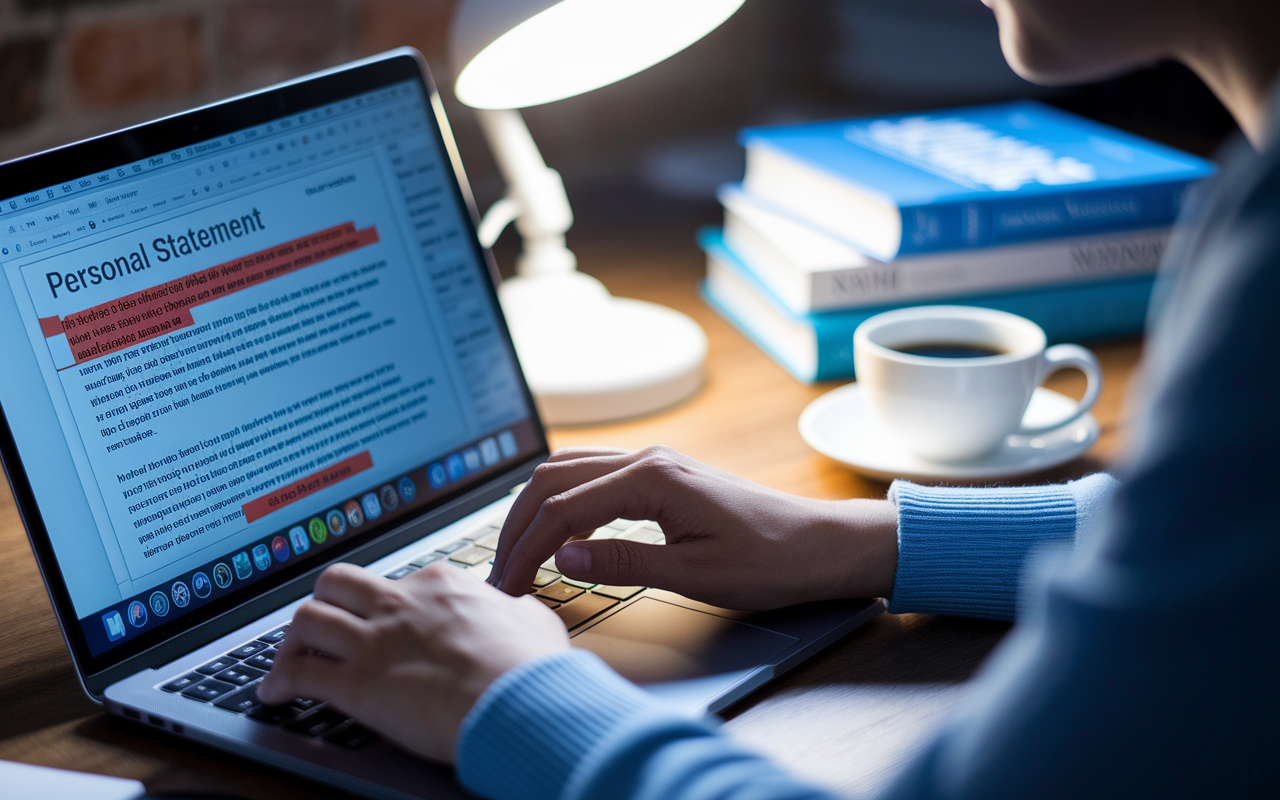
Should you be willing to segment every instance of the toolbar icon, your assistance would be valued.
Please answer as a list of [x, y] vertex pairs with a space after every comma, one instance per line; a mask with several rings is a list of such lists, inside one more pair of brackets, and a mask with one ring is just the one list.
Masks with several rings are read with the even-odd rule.
[[325, 522], [317, 517], [313, 517], [308, 523], [308, 530], [310, 537], [314, 543], [318, 545], [322, 544], [327, 540], [328, 534], [328, 528]]
[[346, 519], [342, 511], [338, 509], [330, 509], [325, 516], [329, 531], [335, 536], [340, 536], [344, 535], [347, 529]]
[[102, 619], [109, 641], [116, 641], [124, 637], [126, 633], [123, 620], [120, 614], [117, 610], [111, 610], [103, 615]]
[[252, 550], [252, 555], [254, 564], [259, 571], [265, 571], [269, 569], [272, 563], [272, 556], [266, 544], [257, 544]]
[[224, 563], [218, 563], [212, 570], [214, 583], [220, 588], [225, 589], [231, 585], [233, 579], [230, 568]]
[[154, 591], [149, 598], [149, 604], [153, 613], [157, 616], [165, 616], [169, 612], [170, 604], [168, 597], [161, 591]]
[[148, 617], [146, 608], [141, 602], [134, 600], [129, 605], [127, 611], [130, 624], [137, 628], [141, 628], [146, 624]]
[[287, 532], [295, 555], [299, 555], [309, 550], [310, 544], [306, 531], [300, 526], [295, 526]]
[[199, 598], [207, 598], [211, 593], [212, 586], [208, 576], [202, 572], [197, 572], [192, 576], [191, 581], [192, 589], [195, 595]]

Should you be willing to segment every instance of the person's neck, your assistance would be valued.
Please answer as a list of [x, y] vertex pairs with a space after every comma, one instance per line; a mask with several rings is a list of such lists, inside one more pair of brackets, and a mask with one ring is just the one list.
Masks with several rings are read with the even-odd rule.
[[1177, 56], [1194, 70], [1225, 105], [1252, 144], [1260, 149], [1269, 133], [1266, 129], [1272, 93], [1280, 70], [1280, 44], [1276, 39], [1280, 26], [1280, 2], [1223, 2], [1214, 6], [1214, 10], [1206, 13], [1195, 27], [1195, 34], [1178, 51]]

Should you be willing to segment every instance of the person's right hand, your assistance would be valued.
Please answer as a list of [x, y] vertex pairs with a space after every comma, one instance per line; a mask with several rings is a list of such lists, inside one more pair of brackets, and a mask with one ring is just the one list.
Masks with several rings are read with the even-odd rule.
[[[529, 592], [538, 567], [554, 553], [557, 567], [568, 578], [602, 584], [658, 587], [722, 607], [759, 610], [830, 598], [884, 596], [891, 593], [897, 557], [896, 512], [887, 500], [820, 501], [782, 493], [709, 466], [660, 445], [635, 452], [599, 449], [562, 449], [539, 467], [514, 504], [503, 528], [489, 582], [515, 596]], [[584, 540], [592, 531], [618, 518], [657, 521], [666, 536], [665, 546], [617, 539]]]

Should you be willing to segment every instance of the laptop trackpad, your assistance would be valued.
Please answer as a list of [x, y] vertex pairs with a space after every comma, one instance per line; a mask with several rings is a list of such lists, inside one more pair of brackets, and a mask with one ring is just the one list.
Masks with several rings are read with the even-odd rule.
[[661, 683], [724, 675], [732, 683], [799, 641], [793, 637], [740, 622], [645, 597], [572, 638], [574, 645], [594, 652], [624, 677], [641, 684]]

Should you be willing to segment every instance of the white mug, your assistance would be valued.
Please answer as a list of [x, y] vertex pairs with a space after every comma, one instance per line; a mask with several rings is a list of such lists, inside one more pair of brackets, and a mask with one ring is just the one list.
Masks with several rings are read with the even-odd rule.
[[[856, 380], [876, 415], [909, 451], [924, 459], [940, 462], [959, 462], [977, 459], [995, 450], [1010, 434], [1033, 436], [1054, 430], [1084, 415], [1095, 403], [1101, 388], [1101, 374], [1095, 355], [1078, 345], [1062, 344], [1047, 348], [1044, 330], [1029, 320], [1003, 311], [963, 306], [922, 306], [886, 312], [865, 320], [853, 335]], [[1029, 426], [1023, 420], [1034, 389], [1053, 373], [1071, 367], [1084, 372], [1088, 388], [1072, 413], [1045, 425]], [[963, 357], [944, 357], [903, 351], [929, 349], [925, 346], [954, 346], [993, 353]]]

